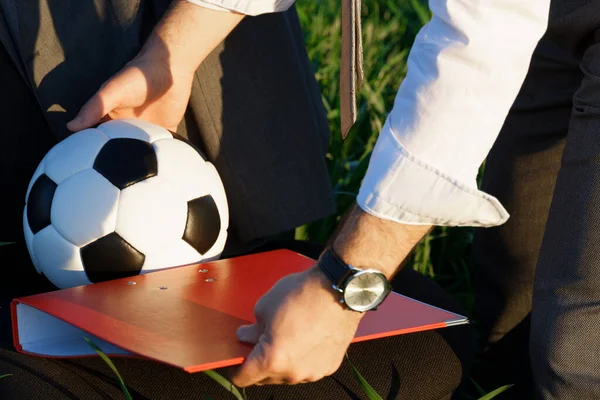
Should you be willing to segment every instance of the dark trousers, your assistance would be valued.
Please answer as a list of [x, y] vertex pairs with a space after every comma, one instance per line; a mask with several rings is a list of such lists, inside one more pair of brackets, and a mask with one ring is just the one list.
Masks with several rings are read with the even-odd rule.
[[[0, 175], [2, 182], [0, 189], [0, 241], [15, 241], [14, 245], [0, 247], [0, 375], [13, 374], [0, 380], [0, 399], [41, 399], [48, 400], [69, 399], [123, 399], [116, 377], [106, 364], [99, 358], [56, 360], [27, 356], [17, 353], [13, 347], [10, 327], [9, 302], [14, 297], [54, 289], [35, 272], [26, 252], [21, 224], [21, 215], [26, 187], [39, 161], [54, 143], [39, 108], [5, 53], [0, 45]], [[365, 377], [384, 398], [412, 400], [447, 400], [469, 372], [471, 356], [472, 329], [469, 325], [434, 331], [411, 334], [352, 345], [349, 350], [349, 357]], [[134, 399], [170, 400], [189, 399], [234, 399], [231, 395], [202, 373], [189, 374], [168, 366], [145, 360], [113, 358]], [[295, 386], [270, 386], [250, 388], [247, 393], [250, 400], [283, 399], [339, 400], [366, 398], [346, 361], [335, 375], [315, 383]], [[423, 301], [459, 313], [463, 312], [450, 295], [426, 278], [410, 270], [404, 270], [394, 284], [395, 290]], [[316, 258], [322, 247], [304, 243], [271, 243], [253, 251], [263, 251], [279, 247], [290, 248]], [[217, 102], [222, 100], [214, 96], [209, 100]]]
[[475, 379], [490, 386], [513, 383], [517, 385], [502, 399], [600, 399], [600, 309], [600, 229], [597, 225], [600, 220], [600, 37], [600, 2], [566, 2], [559, 0], [553, 4], [549, 29], [534, 55], [529, 73], [519, 95], [487, 160], [483, 183], [484, 190], [499, 198], [512, 216], [502, 227], [476, 230], [473, 253], [477, 276], [477, 320], [481, 328], [484, 350], [481, 367], [476, 368]]

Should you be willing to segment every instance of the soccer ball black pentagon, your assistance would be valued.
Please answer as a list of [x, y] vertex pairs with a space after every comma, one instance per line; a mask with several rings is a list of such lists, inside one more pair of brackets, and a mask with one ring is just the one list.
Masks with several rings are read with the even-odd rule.
[[35, 268], [61, 289], [130, 276], [165, 268], [218, 259], [224, 249], [229, 221], [228, 206], [224, 187], [216, 169], [200, 152], [183, 139], [174, 136], [167, 130], [144, 121], [131, 119], [105, 122], [96, 128], [80, 131], [61, 141], [48, 152], [40, 163], [32, 178], [27, 191], [23, 219], [26, 244]]

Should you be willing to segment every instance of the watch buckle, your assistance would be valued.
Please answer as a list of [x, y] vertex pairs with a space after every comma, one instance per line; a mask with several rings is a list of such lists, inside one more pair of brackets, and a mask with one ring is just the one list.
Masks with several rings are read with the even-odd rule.
[[343, 293], [343, 289], [339, 288], [336, 284], [332, 284], [332, 288], [336, 291], [340, 293]]

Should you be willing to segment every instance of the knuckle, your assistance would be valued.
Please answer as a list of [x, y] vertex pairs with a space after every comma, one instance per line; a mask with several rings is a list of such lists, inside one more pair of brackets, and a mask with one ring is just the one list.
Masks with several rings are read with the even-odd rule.
[[327, 372], [325, 375], [325, 376], [329, 376], [333, 375], [338, 371], [342, 364], [341, 360], [339, 363], [331, 365], [327, 370]]
[[289, 358], [283, 352], [276, 349], [272, 348], [265, 357], [263, 362], [264, 364], [264, 368], [271, 373], [278, 374], [282, 373], [286, 371], [289, 363], [288, 362]]
[[303, 382], [310, 383], [316, 382], [323, 378], [324, 377], [314, 374], [313, 374], [306, 377], [303, 380]]
[[264, 312], [265, 303], [262, 297], [256, 303], [254, 307], [254, 313], [256, 317], [262, 317], [262, 316]]
[[304, 381], [306, 381], [305, 376], [301, 374], [297, 371], [290, 371], [292, 372], [288, 372], [285, 380], [287, 384], [295, 385], [300, 383]]
[[242, 387], [246, 384], [244, 380], [242, 379], [237, 375], [236, 375], [231, 378], [232, 385], [233, 383], [235, 386]]

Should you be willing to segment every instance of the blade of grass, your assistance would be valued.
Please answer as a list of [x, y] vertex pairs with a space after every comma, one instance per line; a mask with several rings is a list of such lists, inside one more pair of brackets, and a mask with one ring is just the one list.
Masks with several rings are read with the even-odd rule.
[[238, 400], [246, 400], [245, 394], [243, 397], [239, 391], [236, 386], [234, 386], [231, 382], [221, 375], [216, 372], [211, 370], [206, 370], [204, 373], [234, 395]]
[[511, 385], [513, 384], [509, 385], [506, 385], [495, 390], [478, 399], [479, 400], [489, 400], [504, 392], [514, 385]]
[[362, 376], [356, 368], [351, 362], [347, 354], [346, 353], [346, 358], [358, 382], [366, 394], [369, 400], [384, 400], [370, 385]]
[[472, 382], [476, 389], [479, 393], [480, 396], [486, 395], [486, 391], [471, 377], [470, 378], [471, 382]]
[[425, 24], [428, 23], [431, 18], [431, 14], [427, 6], [426, 6], [418, 0], [411, 0], [411, 4], [413, 9], [417, 16], [421, 24]]
[[122, 390], [125, 396], [126, 400], [133, 400], [127, 388], [123, 379], [118, 371], [116, 367], [108, 357], [101, 350], [97, 345], [88, 339], [89, 338], [84, 337], [84, 339], [90, 346], [105, 362], [112, 370], [116, 375], [119, 381]]
[[0, 375], [0, 379], [5, 378], [13, 375], [11, 374], [3, 374], [5, 375]]
[[8, 245], [13, 244], [15, 243], [13, 242], [0, 242], [0, 246]]

